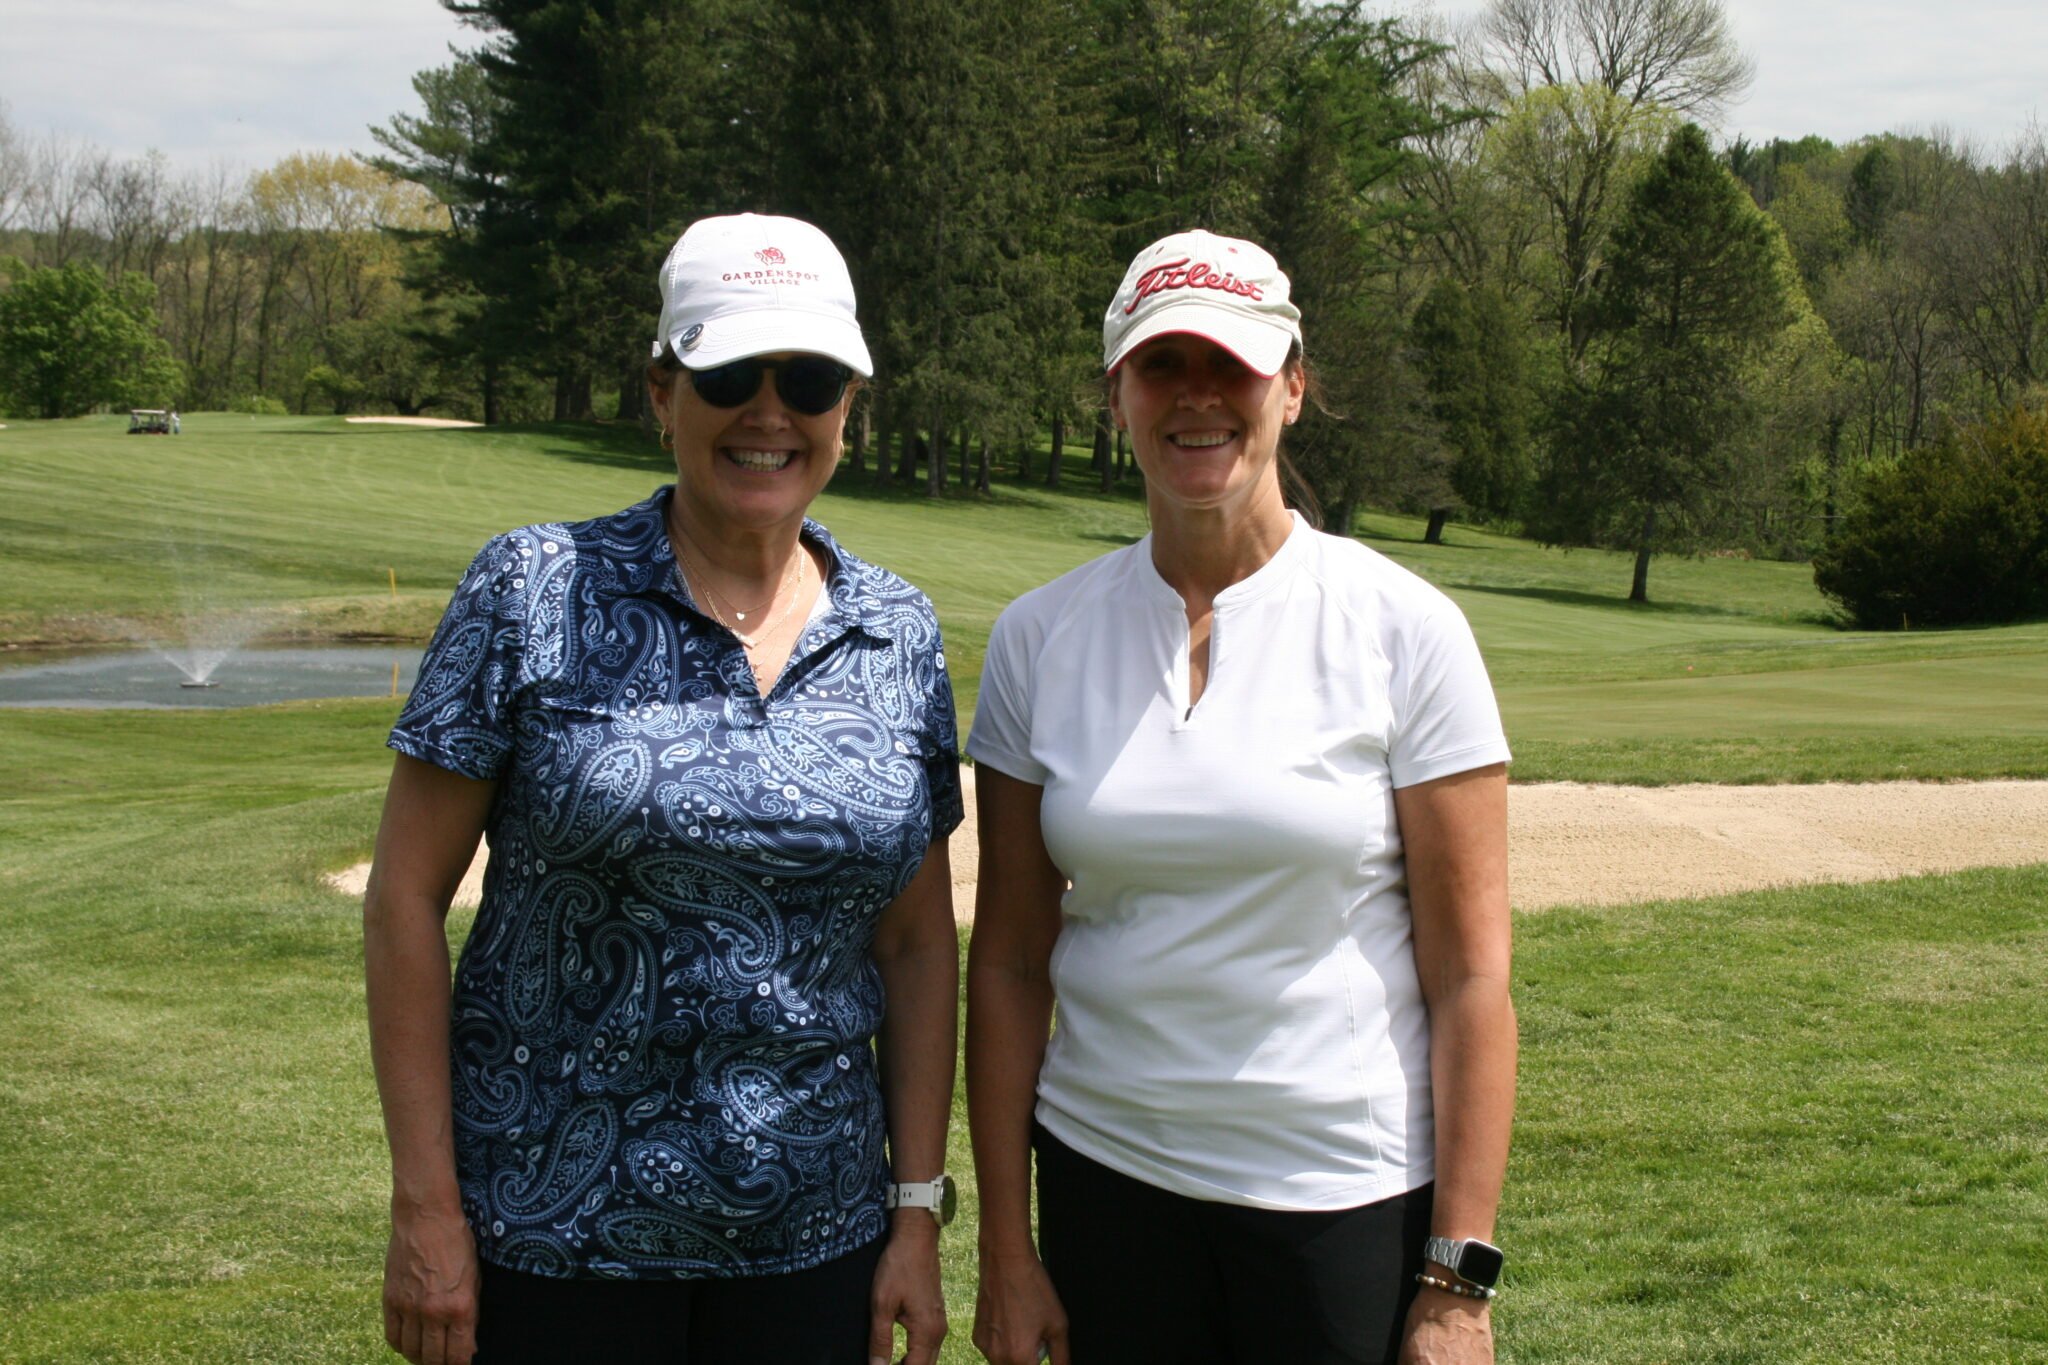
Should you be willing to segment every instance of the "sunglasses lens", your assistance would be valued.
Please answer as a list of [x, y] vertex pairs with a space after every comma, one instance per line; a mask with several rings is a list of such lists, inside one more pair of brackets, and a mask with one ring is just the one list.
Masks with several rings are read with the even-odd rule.
[[708, 404], [722, 408], [738, 407], [750, 401], [759, 390], [764, 370], [775, 370], [777, 394], [787, 407], [802, 414], [816, 417], [830, 410], [840, 401], [852, 373], [847, 367], [822, 357], [807, 356], [784, 362], [766, 362], [748, 358], [710, 369], [689, 371], [695, 392]]
[[782, 401], [793, 410], [811, 416], [821, 415], [838, 404], [849, 381], [850, 371], [839, 363], [820, 357], [802, 357], [782, 363], [778, 368], [777, 389]]
[[762, 379], [763, 367], [757, 360], [745, 359], [709, 369], [689, 371], [694, 389], [701, 399], [714, 407], [729, 408], [745, 404], [758, 390]]

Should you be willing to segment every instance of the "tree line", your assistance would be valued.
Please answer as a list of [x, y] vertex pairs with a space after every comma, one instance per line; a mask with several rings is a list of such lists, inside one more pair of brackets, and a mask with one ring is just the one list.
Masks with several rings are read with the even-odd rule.
[[1717, 0], [1497, 0], [1460, 30], [1312, 0], [772, 0], [442, 0], [475, 34], [474, 48], [415, 78], [416, 106], [375, 127], [366, 159], [295, 158], [255, 177], [174, 182], [156, 161], [55, 169], [20, 149], [0, 155], [0, 246], [28, 269], [75, 261], [148, 279], [189, 407], [268, 399], [298, 410], [369, 404], [509, 420], [641, 419], [655, 267], [684, 223], [712, 212], [783, 211], [817, 221], [849, 256], [879, 374], [855, 421], [852, 476], [946, 487], [1064, 476], [1037, 444], [1086, 450], [1104, 487], [1132, 476], [1099, 401], [1099, 313], [1136, 248], [1195, 224], [1262, 241], [1293, 274], [1323, 399], [1297, 430], [1292, 451], [1333, 524], [1369, 504], [1428, 514], [1431, 539], [1454, 517], [1516, 527], [1550, 542], [1633, 549], [1639, 598], [1653, 553], [1712, 548], [1795, 559], [1820, 552], [1874, 470], [2040, 392], [2048, 298], [2048, 147], [2035, 127], [1993, 153], [1941, 134], [1712, 146], [1706, 135], [1752, 79]]
[[466, 376], [440, 372], [420, 337], [436, 327], [433, 301], [405, 284], [410, 247], [393, 233], [430, 231], [447, 222], [447, 212], [424, 190], [348, 156], [298, 153], [251, 174], [222, 165], [178, 174], [159, 153], [122, 159], [84, 142], [51, 136], [34, 139], [15, 127], [0, 105], [0, 387], [0, 402], [18, 415], [71, 416], [108, 403], [277, 411], [347, 411], [364, 405], [407, 413], [470, 401]]

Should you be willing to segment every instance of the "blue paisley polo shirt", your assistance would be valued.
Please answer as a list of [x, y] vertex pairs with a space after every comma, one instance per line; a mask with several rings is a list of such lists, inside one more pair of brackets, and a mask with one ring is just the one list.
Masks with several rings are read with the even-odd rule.
[[545, 1277], [718, 1277], [799, 1271], [859, 1248], [885, 1232], [885, 1123], [871, 1041], [886, 1003], [870, 950], [879, 914], [909, 883], [929, 845], [962, 820], [952, 694], [932, 605], [901, 578], [842, 552], [819, 524], [803, 526], [831, 563], [822, 601], [768, 697], [761, 697], [737, 639], [691, 605], [664, 532], [666, 489], [612, 517], [516, 529], [486, 544], [459, 585], [388, 743], [399, 752], [499, 786], [486, 826], [490, 852], [482, 903], [456, 970], [451, 1033], [457, 1161], [462, 1200], [485, 1260]]

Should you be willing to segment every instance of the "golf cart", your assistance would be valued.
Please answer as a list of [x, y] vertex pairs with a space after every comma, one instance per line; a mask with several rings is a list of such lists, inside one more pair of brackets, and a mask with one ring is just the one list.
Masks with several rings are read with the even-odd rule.
[[146, 409], [131, 410], [128, 434], [171, 434], [171, 416], [166, 410]]

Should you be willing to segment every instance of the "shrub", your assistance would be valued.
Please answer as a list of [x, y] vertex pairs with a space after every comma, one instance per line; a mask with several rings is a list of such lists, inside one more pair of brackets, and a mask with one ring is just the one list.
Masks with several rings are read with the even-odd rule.
[[1962, 429], [1866, 477], [1856, 509], [1847, 515], [1814, 563], [1816, 585], [1864, 628], [1961, 625], [2048, 615], [2048, 414], [2020, 407], [1980, 425]]
[[304, 382], [307, 388], [322, 394], [336, 414], [347, 413], [355, 401], [363, 395], [366, 387], [360, 381], [325, 363], [312, 366], [305, 375]]
[[281, 400], [261, 394], [250, 394], [232, 400], [229, 406], [231, 412], [256, 415], [277, 416], [288, 415], [288, 408]]

